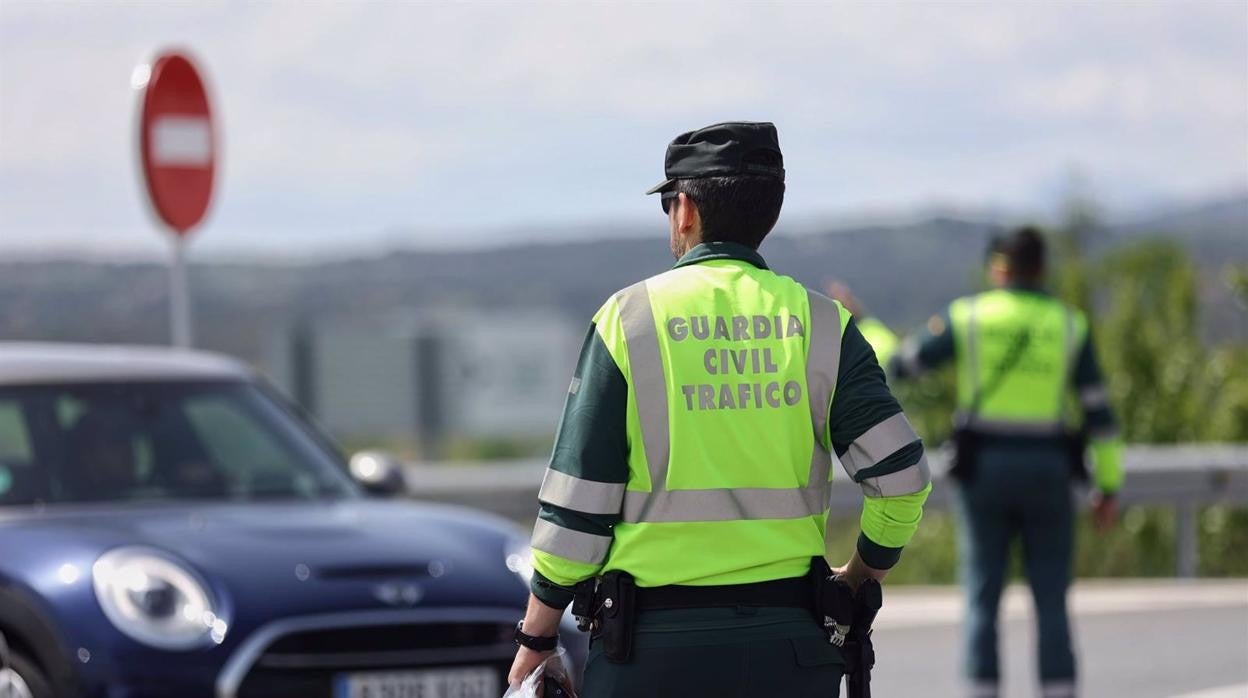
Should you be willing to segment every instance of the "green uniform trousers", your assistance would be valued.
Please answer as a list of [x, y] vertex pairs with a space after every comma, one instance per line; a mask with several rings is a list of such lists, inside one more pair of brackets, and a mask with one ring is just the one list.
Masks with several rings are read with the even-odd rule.
[[582, 698], [756, 698], [778, 696], [789, 698], [837, 698], [843, 671], [843, 660], [839, 650], [831, 645], [809, 611], [793, 608], [708, 608], [642, 612], [639, 616], [632, 657], [627, 663], [613, 663], [605, 658], [600, 641], [592, 641], [583, 682]]
[[1000, 675], [997, 623], [999, 601], [1006, 581], [1008, 559], [1013, 540], [1021, 539], [1024, 568], [1034, 599], [1038, 627], [1039, 677], [1047, 686], [1071, 686], [1075, 675], [1075, 660], [1072, 652], [1066, 600], [1070, 580], [1073, 545], [1073, 509], [1070, 474], [1066, 459], [1060, 448], [1037, 447], [1034, 440], [1030, 443], [984, 445], [973, 480], [958, 487], [956, 502], [960, 522], [961, 574], [967, 602], [965, 645], [967, 676], [985, 689], [977, 694], [989, 696]]

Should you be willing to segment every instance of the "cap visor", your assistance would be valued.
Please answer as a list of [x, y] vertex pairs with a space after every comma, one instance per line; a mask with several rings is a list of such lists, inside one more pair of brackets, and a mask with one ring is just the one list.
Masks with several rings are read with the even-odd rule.
[[667, 179], [646, 192], [646, 195], [650, 195], [664, 191], [673, 186], [676, 180], [674, 179]]

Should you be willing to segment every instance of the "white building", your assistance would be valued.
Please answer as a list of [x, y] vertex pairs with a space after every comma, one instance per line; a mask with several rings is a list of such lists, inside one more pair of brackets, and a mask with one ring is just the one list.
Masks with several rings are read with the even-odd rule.
[[443, 312], [389, 321], [335, 321], [285, 329], [273, 336], [265, 369], [277, 385], [303, 405], [336, 436], [344, 439], [437, 444], [449, 437], [489, 438], [540, 437], [554, 435], [584, 331], [554, 311], [523, 311], [500, 313], [469, 311]]

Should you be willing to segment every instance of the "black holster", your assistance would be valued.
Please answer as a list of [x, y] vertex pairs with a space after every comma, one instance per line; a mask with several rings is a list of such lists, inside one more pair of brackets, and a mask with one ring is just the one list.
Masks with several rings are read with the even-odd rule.
[[815, 611], [816, 618], [828, 637], [830, 643], [839, 647], [843, 646], [853, 622], [854, 599], [852, 591], [846, 583], [834, 574], [823, 556], [813, 557], [811, 564], [811, 578], [814, 597], [812, 606]]
[[593, 603], [597, 622], [594, 639], [603, 643], [604, 656], [610, 661], [616, 663], [628, 662], [632, 655], [635, 625], [637, 615], [636, 588], [634, 578], [626, 572], [616, 570], [604, 574], [598, 584]]
[[578, 630], [582, 632], [592, 632], [595, 619], [594, 601], [598, 582], [597, 577], [591, 577], [573, 586], [573, 598], [571, 606], [571, 612], [577, 623]]
[[870, 675], [875, 663], [875, 655], [871, 635], [873, 622], [882, 604], [882, 592], [879, 583], [872, 579], [864, 580], [856, 595], [842, 578], [833, 575], [825, 559], [821, 556], [812, 559], [811, 573], [814, 586], [816, 616], [827, 634], [830, 643], [839, 647], [845, 662], [845, 678], [848, 698], [870, 698]]
[[861, 584], [854, 598], [854, 621], [843, 649], [846, 666], [846, 676], [847, 698], [871, 698], [870, 682], [876, 659], [872, 639], [872, 626], [875, 618], [882, 605], [882, 590], [878, 581], [869, 578]]

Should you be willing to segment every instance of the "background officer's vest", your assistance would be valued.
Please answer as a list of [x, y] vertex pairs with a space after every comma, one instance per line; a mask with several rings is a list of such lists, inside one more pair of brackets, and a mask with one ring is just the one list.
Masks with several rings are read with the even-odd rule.
[[[1077, 353], [1086, 336], [1087, 322], [1081, 313], [1042, 293], [1008, 289], [999, 289], [956, 300], [949, 307], [955, 345], [958, 377], [957, 404], [971, 426], [983, 432], [1042, 436], [1062, 434], [1065, 429], [1066, 403]], [[992, 387], [994, 375], [1019, 343], [1025, 332], [1028, 336], [1018, 360]], [[976, 396], [986, 389], [974, 414], [968, 415]]]
[[887, 365], [899, 346], [899, 341], [895, 333], [879, 320], [873, 317], [857, 319], [857, 326], [865, 339], [871, 346], [876, 356], [878, 363], [882, 366]]
[[803, 575], [812, 557], [823, 553], [831, 463], [827, 415], [837, 375], [842, 333], [851, 315], [838, 303], [809, 291], [791, 279], [739, 260], [714, 260], [678, 268], [618, 292], [594, 318], [609, 350], [629, 385], [627, 420], [630, 473], [620, 522], [603, 569], [631, 572], [641, 586], [737, 584]]

